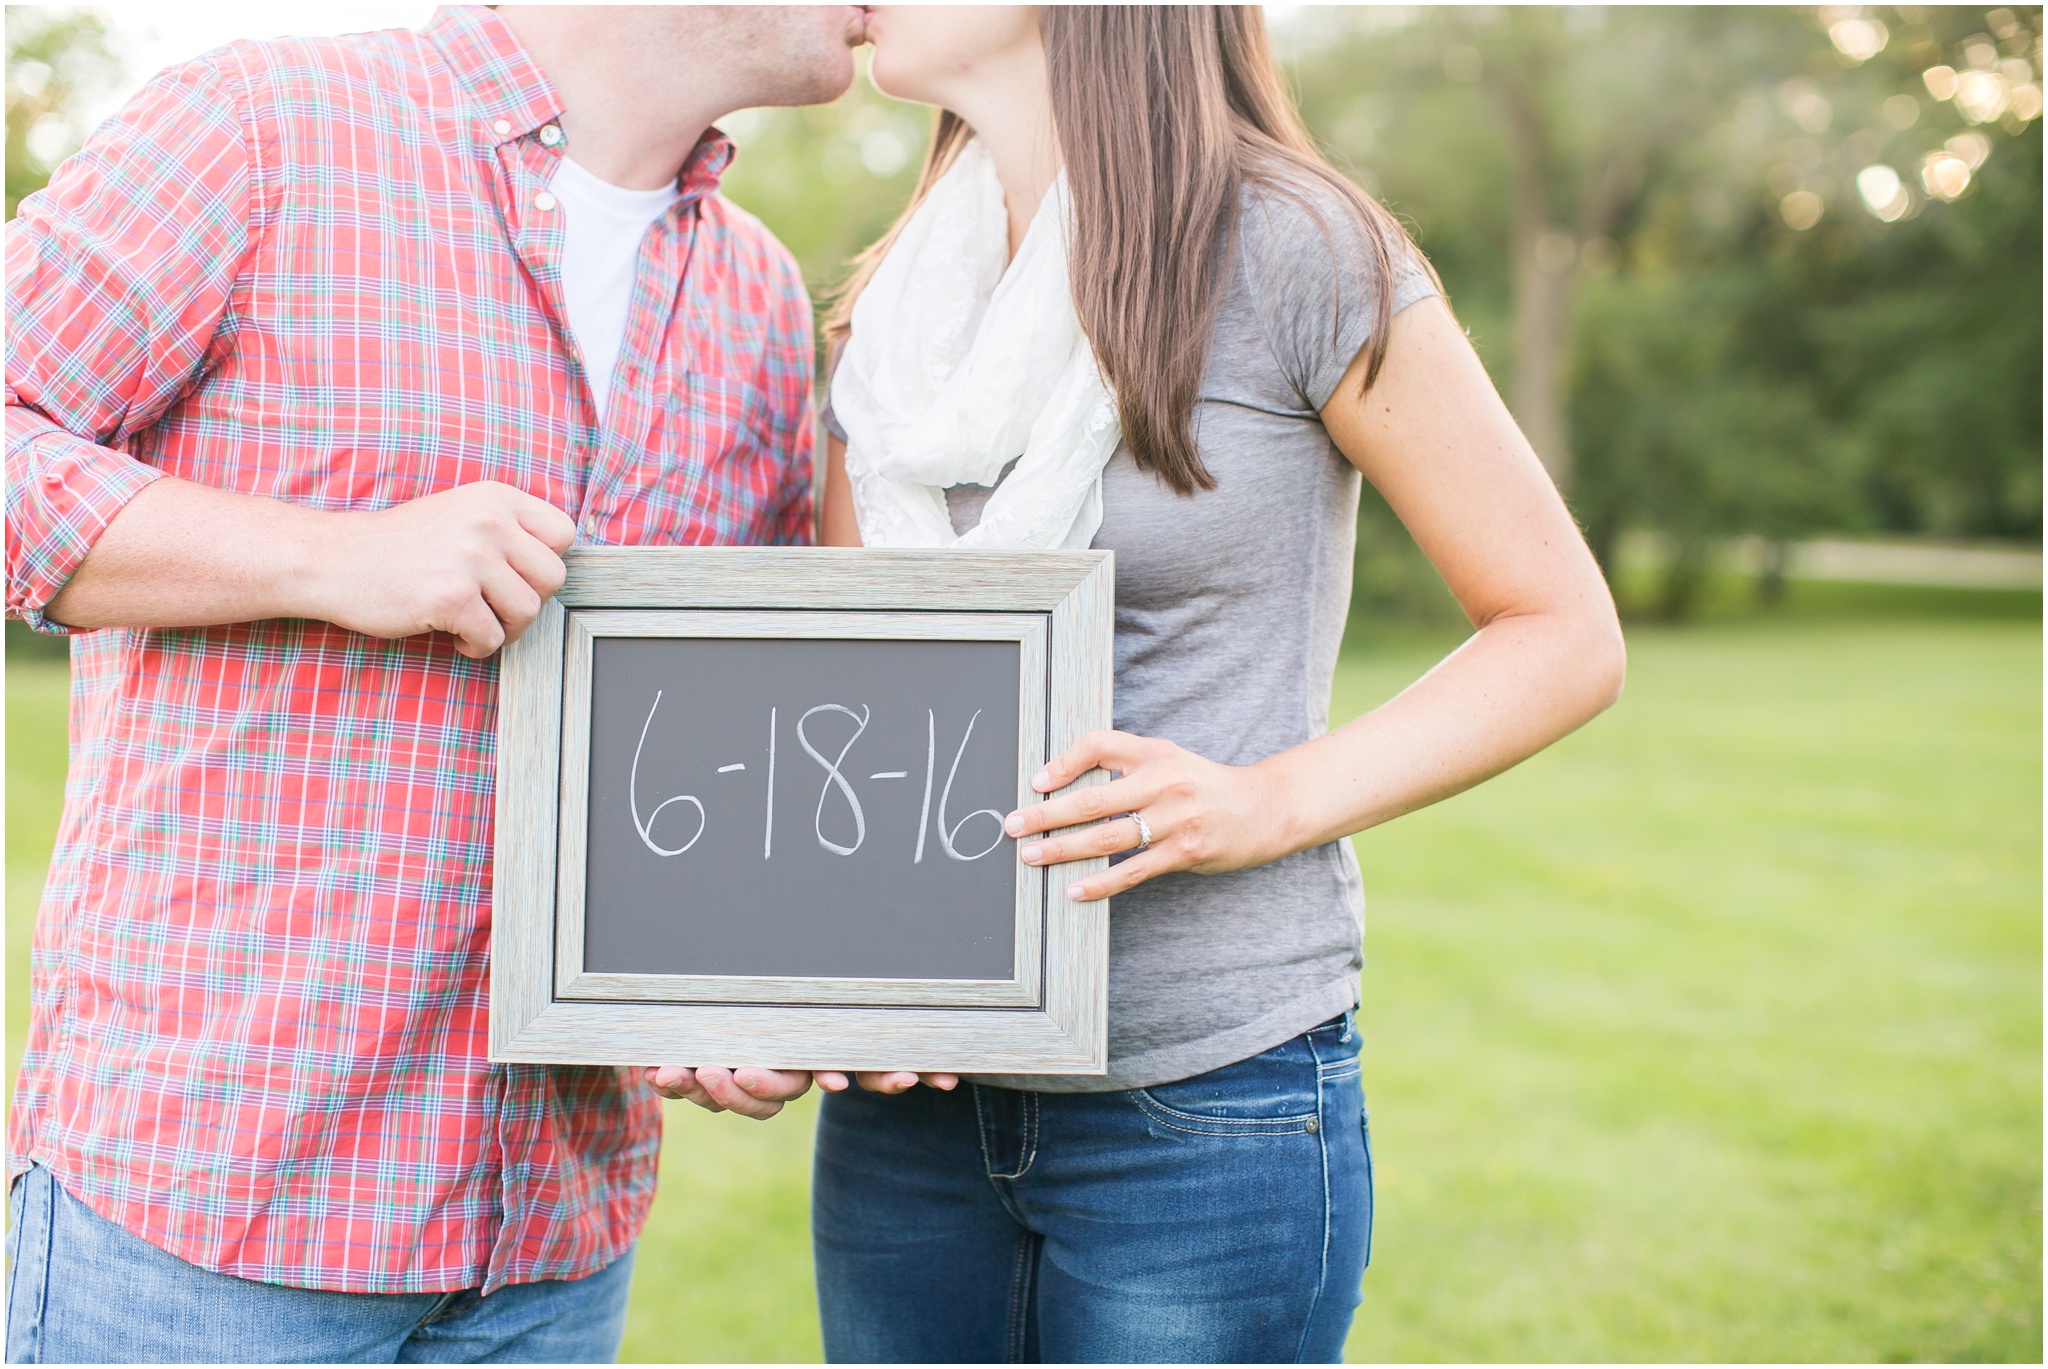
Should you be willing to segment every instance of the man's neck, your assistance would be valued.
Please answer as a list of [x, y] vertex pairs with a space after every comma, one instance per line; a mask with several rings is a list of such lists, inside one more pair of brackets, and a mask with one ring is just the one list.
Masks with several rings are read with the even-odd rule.
[[[701, 70], [690, 54], [636, 32], [633, 7], [607, 7], [578, 14], [571, 7], [505, 6], [498, 12], [557, 90], [563, 105], [562, 124], [577, 163], [601, 179], [626, 189], [653, 190], [672, 184], [711, 122], [735, 108], [716, 72]], [[601, 34], [593, 34], [593, 25], [602, 22]]]

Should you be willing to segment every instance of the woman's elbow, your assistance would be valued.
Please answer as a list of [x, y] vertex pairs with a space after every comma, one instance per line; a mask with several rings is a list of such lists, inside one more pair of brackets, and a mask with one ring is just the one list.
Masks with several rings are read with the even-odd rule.
[[1613, 706], [1621, 698], [1627, 673], [1627, 655], [1624, 637], [1618, 618], [1610, 607], [1586, 625], [1580, 658], [1583, 686], [1590, 707], [1586, 717], [1595, 716]]

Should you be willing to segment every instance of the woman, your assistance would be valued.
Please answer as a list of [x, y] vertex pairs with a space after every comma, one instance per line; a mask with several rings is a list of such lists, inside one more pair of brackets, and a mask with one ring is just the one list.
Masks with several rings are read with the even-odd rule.
[[[824, 1075], [813, 1230], [827, 1352], [834, 1360], [1337, 1360], [1370, 1246], [1370, 1166], [1352, 1017], [1361, 965], [1362, 894], [1347, 836], [1477, 784], [1579, 726], [1617, 697], [1624, 656], [1610, 597], [1572, 521], [1400, 228], [1317, 157], [1276, 77], [1256, 7], [876, 8], [872, 78], [885, 93], [941, 108], [932, 152], [905, 218], [860, 263], [838, 317], [823, 532], [834, 544], [1111, 547], [1117, 555], [1116, 724], [1048, 764], [1034, 786], [1049, 795], [1098, 765], [1120, 778], [1009, 815], [1024, 861], [1045, 867], [1109, 852], [1122, 858], [1075, 887], [1080, 899], [1113, 897], [1108, 1075], [1084, 1078], [978, 1078]], [[1389, 500], [1473, 619], [1476, 635], [1393, 702], [1326, 735], [1327, 696], [1347, 608], [1360, 473]]]

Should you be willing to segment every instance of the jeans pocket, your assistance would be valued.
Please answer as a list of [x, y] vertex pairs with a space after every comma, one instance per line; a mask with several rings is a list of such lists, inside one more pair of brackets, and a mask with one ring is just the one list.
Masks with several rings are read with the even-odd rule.
[[1131, 1091], [1135, 1103], [1153, 1122], [1176, 1131], [1209, 1136], [1253, 1136], [1317, 1132], [1321, 1122], [1317, 1063], [1304, 1037], [1297, 1037], [1255, 1057], [1183, 1080]]

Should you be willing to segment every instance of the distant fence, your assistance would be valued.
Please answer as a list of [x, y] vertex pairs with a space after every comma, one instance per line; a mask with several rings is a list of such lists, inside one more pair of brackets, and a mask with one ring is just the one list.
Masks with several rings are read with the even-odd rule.
[[[1791, 543], [1786, 546], [1783, 573], [1788, 579], [1856, 582], [1989, 590], [2040, 590], [2043, 586], [2043, 555], [2039, 549], [2010, 545], [1952, 544], [1923, 541], [1822, 538]], [[1768, 564], [1768, 543], [1761, 537], [1730, 539], [1719, 548], [1715, 564], [1739, 573], [1761, 575]], [[1661, 568], [1670, 561], [1670, 540], [1658, 533], [1633, 533], [1623, 538], [1619, 551], [1623, 565], [1648, 569]]]

